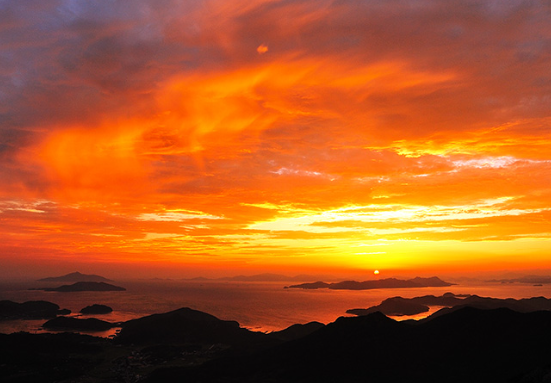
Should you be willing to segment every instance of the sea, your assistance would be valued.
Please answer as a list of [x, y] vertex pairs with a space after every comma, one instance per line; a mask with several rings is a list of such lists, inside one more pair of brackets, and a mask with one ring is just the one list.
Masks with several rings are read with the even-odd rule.
[[[22, 303], [26, 301], [43, 300], [55, 303], [62, 308], [72, 310], [72, 316], [84, 318], [94, 317], [111, 322], [121, 322], [157, 313], [163, 313], [185, 307], [205, 312], [224, 320], [236, 320], [242, 327], [259, 332], [269, 332], [282, 330], [294, 324], [302, 324], [315, 321], [327, 324], [342, 316], [350, 316], [345, 310], [356, 308], [366, 308], [380, 304], [386, 298], [398, 296], [406, 298], [427, 295], [441, 295], [448, 292], [456, 294], [474, 294], [485, 297], [521, 299], [538, 296], [551, 297], [551, 284], [537, 285], [516, 283], [484, 282], [459, 283], [453, 286], [441, 287], [378, 289], [356, 291], [320, 289], [308, 290], [285, 287], [293, 283], [271, 282], [240, 282], [161, 280], [117, 281], [116, 285], [125, 287], [127, 291], [105, 292], [72, 292], [68, 293], [28, 289], [37, 285], [24, 282], [0, 282], [0, 300], [9, 300]], [[37, 333], [48, 332], [41, 327], [45, 320], [0, 320], [0, 333], [26, 332]], [[93, 304], [103, 304], [114, 308], [110, 314], [88, 316], [79, 314], [80, 309]], [[393, 317], [395, 319], [422, 319], [441, 308], [432, 306], [429, 312], [414, 316]], [[89, 333], [96, 336], [113, 337], [121, 328], [115, 328], [108, 331]]]

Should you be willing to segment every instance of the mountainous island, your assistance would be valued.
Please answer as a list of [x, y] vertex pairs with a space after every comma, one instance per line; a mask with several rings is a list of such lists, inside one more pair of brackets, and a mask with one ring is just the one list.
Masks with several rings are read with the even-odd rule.
[[30, 301], [19, 303], [7, 300], [2, 300], [0, 303], [0, 320], [14, 320], [37, 319], [43, 319], [54, 318], [58, 315], [65, 315], [70, 314], [71, 311], [66, 309], [60, 309], [60, 306], [54, 303], [46, 301]]
[[104, 277], [98, 275], [88, 274], [83, 274], [79, 272], [74, 272], [62, 276], [54, 277], [50, 277], [44, 278], [37, 280], [40, 282], [112, 282], [111, 280]]
[[355, 281], [347, 281], [328, 283], [321, 281], [310, 283], [304, 283], [296, 285], [287, 286], [286, 288], [315, 289], [321, 289], [326, 288], [336, 290], [358, 290], [377, 289], [400, 288], [438, 287], [444, 287], [454, 285], [444, 281], [437, 277], [424, 278], [420, 277], [414, 277], [416, 278], [406, 280], [391, 278], [371, 280], [361, 282]]
[[[265, 334], [241, 328], [237, 322], [219, 319], [210, 314], [187, 308], [152, 315], [118, 324], [95, 320], [61, 317], [45, 323], [45, 327], [65, 332], [34, 334], [24, 333], [0, 334], [0, 380], [14, 382], [44, 381], [78, 381], [96, 383], [116, 381], [147, 382], [309, 383], [352, 382], [475, 382], [544, 383], [551, 374], [551, 310], [541, 310], [543, 299], [523, 300], [507, 300], [477, 297], [496, 306], [487, 310], [469, 306], [469, 297], [452, 295], [437, 297], [419, 297], [419, 302], [439, 304], [459, 300], [466, 304], [451, 311], [442, 310], [422, 320], [396, 321], [379, 312], [355, 317], [342, 317], [326, 325], [316, 322], [295, 325], [284, 330]], [[105, 329], [117, 325], [122, 328], [113, 340], [67, 332], [73, 328]], [[521, 312], [500, 305], [516, 303], [528, 312]]]
[[38, 288], [34, 288], [31, 290], [57, 291], [58, 292], [71, 292], [94, 291], [126, 291], [126, 289], [122, 287], [117, 286], [103, 282], [77, 282], [70, 285], [63, 285], [58, 287], [52, 288], [48, 287]]
[[428, 295], [419, 297], [411, 298], [394, 297], [386, 299], [380, 304], [366, 309], [357, 308], [347, 310], [347, 313], [361, 316], [379, 312], [389, 316], [405, 316], [414, 315], [429, 311], [429, 306], [437, 306], [442, 308], [438, 313], [432, 314], [435, 316], [441, 315], [467, 306], [482, 309], [488, 309], [507, 308], [519, 312], [529, 312], [543, 310], [551, 310], [551, 300], [543, 297], [538, 297], [518, 299], [502, 299], [486, 297], [481, 297], [477, 295], [456, 295], [452, 293], [446, 293], [441, 296]]

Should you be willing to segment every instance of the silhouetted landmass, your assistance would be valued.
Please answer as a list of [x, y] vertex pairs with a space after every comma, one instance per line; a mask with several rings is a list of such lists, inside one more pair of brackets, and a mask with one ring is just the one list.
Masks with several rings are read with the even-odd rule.
[[325, 288], [339, 290], [361, 290], [374, 289], [397, 288], [439, 287], [451, 286], [452, 284], [444, 281], [437, 277], [423, 278], [417, 277], [409, 280], [403, 280], [392, 278], [365, 281], [361, 282], [355, 281], [346, 281], [331, 283], [327, 283], [320, 281], [312, 283], [305, 283], [297, 285], [292, 285], [288, 288], [314, 289]]
[[86, 314], [107, 314], [113, 312], [113, 310], [111, 307], [104, 305], [96, 304], [92, 304], [94, 305], [87, 306], [79, 311], [81, 312], [79, 313]]
[[112, 323], [94, 318], [88, 318], [84, 319], [69, 317], [61, 316], [52, 319], [44, 323], [42, 327], [47, 329], [66, 330], [89, 331], [105, 331], [111, 329], [111, 328], [120, 326], [120, 324]]
[[294, 288], [311, 289], [330, 288], [331, 284], [321, 281], [316, 281], [318, 282], [305, 283], [298, 285], [292, 285], [285, 288]]
[[353, 309], [347, 310], [347, 313], [358, 315], [367, 315], [375, 312], [379, 312], [391, 316], [414, 315], [429, 311], [429, 307], [423, 304], [411, 301], [411, 300], [400, 297], [393, 297], [385, 300], [379, 305], [371, 307], [367, 309]]
[[49, 277], [37, 280], [43, 282], [110, 282], [112, 281], [102, 276], [96, 275], [91, 275], [83, 274], [79, 272], [74, 272], [62, 276], [54, 277]]
[[520, 312], [529, 312], [541, 310], [551, 310], [551, 300], [543, 297], [537, 297], [521, 299], [500, 299], [496, 298], [482, 297], [475, 295], [455, 295], [451, 293], [447, 293], [441, 296], [430, 295], [412, 298], [395, 297], [386, 299], [379, 305], [364, 309], [353, 309], [347, 310], [347, 313], [358, 315], [367, 315], [379, 311], [387, 315], [395, 316], [402, 315], [415, 315], [425, 312], [429, 310], [428, 306], [442, 306], [450, 308], [434, 314], [439, 315], [445, 312], [448, 312], [461, 307], [468, 306], [483, 309], [510, 308], [509, 309]]
[[61, 310], [57, 304], [45, 301], [30, 301], [22, 303], [19, 303], [7, 300], [0, 301], [0, 320], [29, 319], [44, 319], [53, 318], [60, 314], [69, 314], [70, 310], [65, 309]]
[[273, 332], [266, 334], [270, 337], [283, 341], [289, 341], [301, 338], [325, 326], [319, 322], [314, 321], [304, 324], [295, 324], [283, 330]]
[[60, 382], [84, 376], [104, 361], [107, 349], [112, 349], [111, 345], [106, 339], [70, 333], [56, 334], [41, 334], [15, 333], [10, 335], [0, 334], [0, 381], [5, 382], [18, 383], [41, 382]]
[[151, 373], [147, 382], [238, 382], [242, 383], [263, 382], [485, 382], [521, 382], [526, 377], [548, 368], [551, 356], [551, 312], [518, 313], [508, 309], [482, 310], [469, 307], [422, 323], [413, 321], [397, 322], [379, 313], [358, 317], [342, 318], [306, 336], [245, 357], [217, 359], [195, 368], [175, 368], [159, 369]]
[[113, 285], [103, 282], [78, 282], [71, 285], [65, 285], [55, 288], [42, 288], [32, 289], [35, 290], [53, 291], [62, 292], [71, 292], [94, 291], [125, 291], [125, 288]]
[[[8, 382], [47, 382], [62, 381], [98, 383], [113, 382], [181, 382], [192, 383], [207, 382], [244, 383], [263, 382], [278, 383], [381, 382], [386, 383], [403, 382], [546, 383], [551, 370], [551, 311], [523, 313], [504, 308], [486, 310], [470, 307], [463, 307], [451, 312], [443, 310], [421, 321], [395, 321], [378, 312], [358, 317], [343, 317], [327, 325], [314, 322], [267, 334], [253, 332], [240, 328], [237, 322], [221, 320], [209, 314], [186, 308], [163, 314], [157, 314], [123, 323], [121, 333], [113, 340], [74, 334], [0, 334], [0, 380]], [[473, 296], [464, 297], [446, 294], [440, 297], [431, 296], [419, 297], [418, 302], [439, 302], [455, 298], [465, 301]], [[544, 301], [539, 298], [523, 300], [535, 308]], [[82, 319], [59, 317], [56, 321], [77, 320], [81, 329]]]
[[122, 329], [115, 340], [120, 343], [147, 344], [169, 342], [173, 344], [192, 343], [202, 344], [207, 343], [211, 344], [218, 343], [234, 346], [252, 345], [264, 338], [264, 334], [250, 331], [240, 327], [238, 322], [221, 320], [212, 315], [188, 308], [184, 308], [162, 314], [156, 314], [128, 321], [122, 324]]

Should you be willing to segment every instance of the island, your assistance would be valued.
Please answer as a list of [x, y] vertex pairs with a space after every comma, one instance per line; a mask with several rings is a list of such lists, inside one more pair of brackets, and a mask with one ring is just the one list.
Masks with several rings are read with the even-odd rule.
[[118, 326], [121, 324], [112, 323], [94, 318], [90, 318], [84, 319], [62, 316], [51, 319], [45, 323], [41, 326], [46, 329], [59, 330], [66, 330], [89, 331], [105, 331]]
[[54, 303], [46, 301], [28, 301], [23, 303], [19, 303], [7, 300], [2, 300], [0, 303], [0, 320], [31, 319], [42, 319], [53, 318], [61, 314], [65, 315], [70, 313], [70, 310], [64, 309], [60, 309], [60, 306]]
[[79, 311], [81, 312], [79, 313], [87, 315], [94, 314], [108, 314], [114, 311], [113, 310], [112, 308], [108, 306], [99, 304], [92, 304], [94, 305], [87, 306]]
[[440, 287], [452, 286], [453, 284], [444, 281], [437, 277], [424, 278], [420, 277], [406, 280], [391, 278], [363, 281], [364, 282], [352, 281], [345, 281], [332, 283], [328, 283], [321, 281], [310, 283], [304, 283], [296, 285], [292, 285], [285, 288], [316, 289], [326, 288], [336, 290], [360, 290], [377, 289], [400, 288]]
[[432, 315], [437, 316], [465, 307], [473, 307], [481, 309], [488, 309], [507, 308], [519, 312], [525, 313], [543, 310], [551, 310], [551, 300], [544, 297], [537, 297], [518, 299], [509, 298], [505, 299], [487, 297], [483, 297], [476, 295], [457, 295], [449, 292], [439, 296], [429, 295], [411, 298], [394, 297], [386, 299], [379, 304], [366, 309], [358, 308], [347, 310], [347, 313], [360, 316], [380, 312], [386, 315], [393, 316], [405, 316], [414, 315], [429, 311], [429, 306], [436, 306], [444, 308]]
[[58, 292], [72, 292], [95, 291], [100, 291], [104, 292], [111, 291], [126, 291], [126, 289], [122, 287], [117, 286], [103, 282], [79, 282], [69, 285], [64, 285], [54, 288], [45, 287], [43, 288], [34, 288], [30, 290], [34, 290], [55, 291]]

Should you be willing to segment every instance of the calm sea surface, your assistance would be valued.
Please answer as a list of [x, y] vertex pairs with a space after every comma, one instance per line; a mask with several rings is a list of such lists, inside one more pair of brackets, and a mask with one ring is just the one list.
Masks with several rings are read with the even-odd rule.
[[[184, 281], [128, 281], [114, 283], [127, 288], [122, 292], [84, 292], [66, 293], [29, 290], [29, 283], [0, 283], [0, 300], [9, 300], [20, 302], [35, 300], [46, 300], [57, 304], [62, 308], [70, 309], [75, 316], [84, 307], [93, 304], [104, 304], [113, 308], [114, 313], [94, 316], [107, 321], [116, 322], [123, 321], [156, 313], [162, 313], [184, 307], [188, 307], [208, 313], [225, 320], [236, 320], [244, 327], [257, 331], [269, 332], [283, 329], [293, 324], [314, 321], [329, 323], [341, 316], [346, 316], [346, 310], [354, 308], [365, 308], [376, 305], [386, 298], [396, 296], [413, 297], [431, 294], [441, 295], [447, 292], [458, 294], [476, 294], [482, 296], [501, 298], [527, 298], [535, 296], [551, 297], [551, 285], [535, 286], [528, 284], [506, 284], [494, 283], [461, 285], [439, 288], [382, 289], [358, 291], [320, 289], [316, 290], [284, 289], [285, 283], [188, 282]], [[0, 333], [9, 333], [18, 331], [41, 332], [44, 320], [18, 321], [0, 321]], [[114, 331], [94, 334], [101, 336], [111, 335]], [[438, 309], [434, 307], [429, 314]]]

